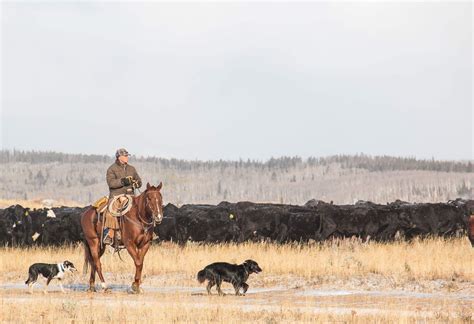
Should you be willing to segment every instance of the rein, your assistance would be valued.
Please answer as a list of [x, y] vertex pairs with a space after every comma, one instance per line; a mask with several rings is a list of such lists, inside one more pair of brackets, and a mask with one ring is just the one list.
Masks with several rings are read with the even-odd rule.
[[[125, 215], [123, 215], [124, 220], [128, 221], [137, 226], [141, 228], [145, 233], [149, 231], [149, 230], [155, 226], [154, 221], [150, 223], [142, 222], [141, 218], [139, 216], [140, 221], [138, 222], [131, 218]], [[145, 226], [146, 225], [148, 226]]]
[[[153, 217], [151, 222], [148, 222], [144, 220], [143, 219], [140, 215], [140, 211], [137, 206], [138, 211], [137, 212], [137, 217], [139, 221], [137, 221], [127, 216], [128, 213], [123, 215], [124, 220], [126, 220], [137, 226], [141, 228], [145, 233], [155, 226], [155, 221]], [[147, 206], [148, 202], [145, 198], [145, 211]], [[132, 204], [133, 206], [133, 201]]]

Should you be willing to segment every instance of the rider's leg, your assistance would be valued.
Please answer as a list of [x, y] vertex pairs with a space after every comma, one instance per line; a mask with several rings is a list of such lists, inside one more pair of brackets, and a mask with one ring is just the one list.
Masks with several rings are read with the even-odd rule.
[[104, 244], [112, 244], [113, 242], [113, 231], [115, 231], [111, 228], [106, 227], [104, 230], [104, 238], [103, 240]]

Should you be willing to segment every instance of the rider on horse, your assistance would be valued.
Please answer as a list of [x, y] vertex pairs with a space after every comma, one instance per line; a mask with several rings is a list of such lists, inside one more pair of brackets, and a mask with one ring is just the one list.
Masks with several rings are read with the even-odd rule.
[[[116, 150], [116, 161], [108, 168], [106, 178], [110, 190], [109, 197], [109, 202], [114, 197], [121, 194], [134, 195], [134, 189], [142, 187], [142, 182], [136, 170], [132, 165], [128, 164], [129, 154], [127, 150], [123, 148]], [[118, 228], [118, 221], [111, 215], [107, 215], [105, 223], [106, 231], [108, 230], [107, 234], [104, 239], [104, 244], [112, 244], [114, 240], [115, 232]], [[120, 241], [119, 232], [117, 232], [117, 241]]]

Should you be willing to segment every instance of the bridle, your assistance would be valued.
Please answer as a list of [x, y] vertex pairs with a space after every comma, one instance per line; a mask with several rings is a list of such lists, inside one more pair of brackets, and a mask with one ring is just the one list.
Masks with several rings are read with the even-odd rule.
[[[145, 233], [156, 226], [156, 225], [162, 223], [160, 222], [158, 223], [155, 218], [153, 214], [152, 215], [152, 220], [150, 221], [144, 220], [141, 216], [141, 214], [138, 210], [137, 215], [137, 217], [139, 221], [139, 222], [129, 217], [125, 214], [123, 216], [125, 222], [125, 220], [131, 222], [131, 223], [136, 225], [141, 228]], [[145, 199], [145, 214], [146, 212], [147, 207], [149, 207], [148, 202], [149, 200], [147, 196], [148, 192], [146, 191], [142, 193], [146, 195], [142, 198]], [[159, 211], [159, 207], [157, 203], [157, 207]]]

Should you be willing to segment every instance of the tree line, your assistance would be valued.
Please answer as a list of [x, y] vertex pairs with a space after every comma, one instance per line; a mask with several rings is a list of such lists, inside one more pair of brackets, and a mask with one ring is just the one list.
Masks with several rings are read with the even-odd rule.
[[[159, 164], [164, 167], [174, 168], [180, 170], [224, 168], [232, 167], [239, 168], [278, 169], [292, 168], [298, 166], [324, 166], [337, 163], [343, 168], [349, 169], [353, 168], [364, 169], [373, 172], [418, 170], [444, 172], [465, 172], [470, 173], [474, 172], [472, 161], [441, 161], [433, 159], [418, 159], [414, 157], [373, 156], [364, 154], [355, 155], [335, 155], [327, 157], [310, 157], [306, 159], [299, 157], [285, 157], [271, 158], [265, 161], [249, 160], [251, 159], [234, 161], [223, 160], [209, 161], [189, 160], [170, 158], [162, 158], [151, 156], [136, 156], [133, 161]], [[56, 152], [9, 150], [0, 150], [0, 164], [20, 162], [36, 164], [41, 163], [104, 163], [110, 161], [114, 157], [105, 155], [83, 154], [75, 154]]]
[[[303, 159], [299, 157], [288, 157], [272, 158], [264, 162], [251, 160], [225, 161], [194, 161], [153, 157], [132, 157], [130, 161], [137, 169], [145, 183], [157, 184], [163, 181], [165, 201], [179, 205], [190, 203], [203, 203], [216, 204], [224, 200], [233, 202], [244, 201], [303, 204], [312, 198], [340, 204], [353, 203], [358, 200], [368, 200], [379, 203], [385, 203], [398, 199], [414, 202], [441, 202], [460, 197], [472, 199], [474, 177], [471, 161], [442, 161], [384, 156], [373, 157], [360, 154]], [[105, 174], [108, 167], [114, 160], [114, 156], [100, 155], [70, 154], [54, 152], [10, 151], [0, 151], [0, 198], [5, 199], [52, 199], [73, 201], [83, 204], [88, 204], [108, 193]]]

